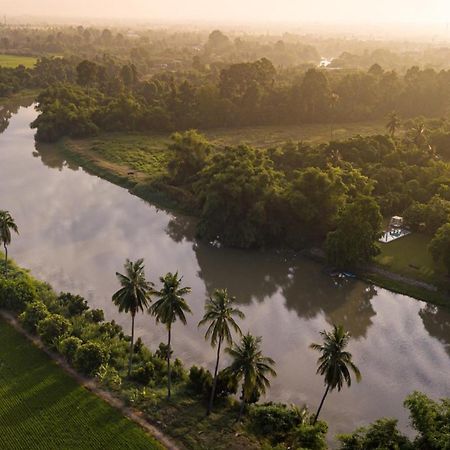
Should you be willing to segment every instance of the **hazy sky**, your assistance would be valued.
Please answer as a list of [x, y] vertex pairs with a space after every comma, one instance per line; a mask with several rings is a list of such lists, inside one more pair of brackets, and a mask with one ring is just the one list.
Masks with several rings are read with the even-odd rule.
[[0, 0], [0, 14], [17, 15], [73, 16], [78, 17], [115, 18], [137, 18], [143, 20], [203, 21], [232, 21], [241, 23], [250, 22], [297, 22], [314, 21], [327, 22], [331, 21], [348, 22], [362, 21], [367, 22], [415, 22], [419, 23], [432, 22], [450, 22], [450, 0], [248, 0]]

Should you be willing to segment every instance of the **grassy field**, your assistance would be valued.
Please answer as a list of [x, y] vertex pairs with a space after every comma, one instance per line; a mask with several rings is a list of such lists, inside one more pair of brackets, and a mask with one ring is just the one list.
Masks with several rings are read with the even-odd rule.
[[125, 418], [116, 410], [103, 401], [86, 390], [53, 363], [43, 352], [32, 346], [28, 340], [1, 319], [0, 321], [0, 409], [0, 447], [5, 450], [35, 449], [34, 450], [62, 449], [67, 450], [74, 449], [162, 449], [162, 446], [146, 434], [139, 426]]
[[18, 55], [0, 54], [0, 67], [5, 67], [14, 68], [20, 65], [22, 65], [28, 68], [32, 68], [35, 64], [38, 58]]
[[412, 234], [389, 243], [384, 243], [380, 244], [381, 254], [376, 258], [376, 262], [384, 268], [393, 272], [409, 277], [432, 283], [440, 282], [446, 277], [446, 271], [442, 264], [436, 264], [427, 249], [432, 237], [419, 233], [412, 233]]

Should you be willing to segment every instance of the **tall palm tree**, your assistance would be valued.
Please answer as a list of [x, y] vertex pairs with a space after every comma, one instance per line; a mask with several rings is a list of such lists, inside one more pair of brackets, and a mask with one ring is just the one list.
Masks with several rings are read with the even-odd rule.
[[129, 377], [132, 367], [132, 361], [134, 345], [134, 323], [136, 314], [140, 311], [142, 312], [147, 309], [151, 300], [152, 289], [153, 283], [146, 281], [145, 277], [143, 259], [138, 259], [135, 263], [127, 259], [124, 266], [126, 275], [116, 272], [116, 275], [122, 287], [112, 296], [112, 300], [116, 306], [118, 306], [120, 312], [130, 313], [132, 320], [132, 328], [128, 372]]
[[311, 344], [311, 348], [322, 353], [318, 360], [318, 364], [317, 373], [324, 376], [326, 390], [314, 419], [314, 424], [316, 423], [328, 392], [336, 388], [340, 391], [345, 382], [349, 388], [351, 385], [351, 371], [353, 372], [357, 381], [361, 381], [361, 375], [359, 370], [353, 362], [351, 353], [344, 351], [349, 341], [350, 334], [344, 330], [342, 325], [334, 325], [333, 330], [329, 332], [324, 330], [320, 333], [324, 339], [323, 344]]
[[19, 234], [17, 225], [11, 215], [8, 211], [0, 210], [0, 243], [3, 243], [4, 248], [5, 252], [5, 260], [4, 265], [5, 277], [7, 277], [8, 263], [8, 246], [11, 242], [11, 231], [13, 231], [17, 234]]
[[400, 126], [401, 124], [400, 118], [398, 116], [396, 112], [391, 112], [388, 117], [388, 121], [386, 125], [387, 130], [388, 130], [391, 137], [394, 137], [396, 132]]
[[212, 296], [205, 303], [205, 313], [202, 320], [199, 323], [200, 326], [210, 323], [205, 334], [205, 339], [209, 339], [213, 348], [217, 345], [217, 354], [213, 382], [207, 412], [207, 416], [211, 413], [213, 406], [216, 388], [221, 347], [224, 340], [231, 346], [233, 341], [231, 331], [232, 329], [241, 336], [242, 334], [241, 330], [233, 317], [244, 319], [245, 315], [239, 309], [232, 307], [236, 297], [230, 297], [226, 289], [222, 290], [215, 290]]
[[242, 338], [240, 343], [227, 348], [226, 352], [231, 356], [233, 360], [231, 364], [226, 370], [239, 381], [242, 380], [242, 390], [241, 405], [238, 420], [241, 420], [245, 405], [251, 398], [255, 392], [264, 394], [270, 386], [270, 382], [267, 376], [277, 376], [276, 372], [272, 367], [276, 364], [271, 358], [263, 356], [260, 348], [262, 337], [253, 337], [250, 333], [246, 333]]
[[172, 352], [171, 349], [171, 331], [172, 325], [178, 318], [183, 324], [187, 324], [185, 313], [192, 313], [184, 297], [187, 294], [191, 292], [191, 288], [181, 286], [182, 277], [178, 277], [178, 272], [174, 273], [167, 273], [164, 277], [160, 277], [160, 280], [163, 285], [161, 290], [155, 293], [158, 299], [148, 311], [155, 316], [157, 321], [166, 325], [168, 332], [168, 344], [167, 361], [168, 377], [167, 379], [168, 395], [169, 400], [171, 396], [171, 368], [170, 361]]

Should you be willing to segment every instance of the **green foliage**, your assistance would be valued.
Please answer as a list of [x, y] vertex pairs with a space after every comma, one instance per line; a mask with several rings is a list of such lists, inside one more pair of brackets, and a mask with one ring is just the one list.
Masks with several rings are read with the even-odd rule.
[[436, 234], [430, 243], [429, 249], [435, 261], [442, 260], [450, 275], [450, 223], [446, 223], [437, 230]]
[[28, 303], [32, 302], [36, 297], [36, 287], [30, 278], [26, 276], [22, 276], [16, 279], [7, 279], [0, 277], [0, 306], [9, 310], [17, 312], [22, 312]]
[[78, 348], [82, 345], [82, 340], [74, 336], [70, 336], [59, 341], [58, 347], [58, 351], [71, 363], [73, 363]]
[[328, 430], [328, 426], [324, 421], [319, 421], [314, 424], [303, 423], [296, 427], [292, 434], [292, 442], [293, 448], [300, 450], [326, 450], [328, 447], [326, 440], [326, 434]]
[[306, 415], [306, 410], [301, 410], [295, 407], [288, 407], [284, 404], [279, 404], [267, 403], [269, 404], [257, 405], [251, 407], [249, 416], [251, 425], [255, 433], [268, 437], [272, 443], [284, 442], [297, 426], [304, 422]]
[[397, 419], [384, 419], [378, 420], [369, 426], [360, 428], [353, 433], [349, 434], [339, 435], [340, 447], [341, 450], [374, 450], [378, 449], [395, 450], [411, 450], [414, 448], [408, 438], [400, 433], [397, 427]]
[[336, 230], [328, 234], [326, 244], [327, 257], [329, 262], [334, 266], [342, 268], [351, 267], [355, 265], [368, 262], [379, 253], [379, 248], [376, 242], [381, 234], [382, 217], [380, 213], [379, 208], [375, 201], [369, 197], [362, 197], [345, 206], [338, 220]]
[[27, 303], [24, 311], [20, 314], [19, 319], [24, 327], [31, 332], [35, 332], [37, 325], [40, 321], [44, 319], [50, 314], [47, 307], [43, 302], [38, 300], [35, 300]]
[[101, 344], [94, 342], [88, 342], [78, 347], [75, 353], [74, 360], [74, 364], [77, 369], [81, 372], [87, 375], [92, 375], [99, 369], [101, 365], [106, 363], [108, 358], [105, 348]]
[[89, 307], [86, 300], [82, 297], [78, 295], [74, 295], [69, 293], [59, 293], [58, 300], [66, 312], [67, 317], [72, 317], [78, 315], [80, 315], [89, 310]]
[[152, 362], [148, 362], [143, 365], [135, 368], [131, 372], [130, 378], [138, 383], [147, 386], [155, 377], [155, 367]]
[[51, 347], [56, 347], [58, 339], [70, 333], [71, 329], [71, 323], [67, 319], [62, 316], [58, 314], [50, 314], [38, 323], [37, 327], [37, 331], [39, 335], [45, 344]]
[[276, 193], [279, 188], [279, 175], [273, 168], [273, 164], [264, 152], [242, 145], [236, 148], [229, 148], [215, 154], [208, 165], [201, 173], [195, 191], [201, 201], [201, 218], [198, 230], [201, 236], [209, 240], [217, 240], [231, 246], [246, 248], [259, 246], [263, 244], [267, 235], [271, 220], [269, 212], [269, 201]]
[[424, 394], [419, 392], [415, 392], [405, 399], [405, 406], [409, 409], [412, 425], [418, 434], [414, 441], [414, 449], [423, 450], [446, 450], [450, 449], [450, 399], [444, 399], [438, 402], [429, 398]]

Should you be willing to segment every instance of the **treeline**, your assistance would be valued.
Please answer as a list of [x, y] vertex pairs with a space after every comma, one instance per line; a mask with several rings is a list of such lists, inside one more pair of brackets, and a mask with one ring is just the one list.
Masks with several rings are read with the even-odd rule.
[[38, 129], [37, 139], [45, 141], [53, 141], [65, 135], [76, 137], [90, 136], [100, 131], [168, 131], [201, 128], [233, 127], [249, 125], [277, 125], [346, 122], [381, 119], [394, 110], [405, 117], [440, 117], [448, 113], [450, 102], [450, 71], [421, 70], [413, 66], [402, 76], [392, 71], [386, 71], [376, 64], [367, 72], [329, 72], [317, 69], [284, 71], [277, 70], [267, 58], [250, 63], [233, 64], [216, 73], [211, 71], [165, 72], [147, 79], [141, 79], [135, 66], [131, 64], [119, 65], [112, 61], [100, 63], [84, 60], [76, 68], [76, 82], [52, 85], [38, 97], [40, 115], [35, 124]]

